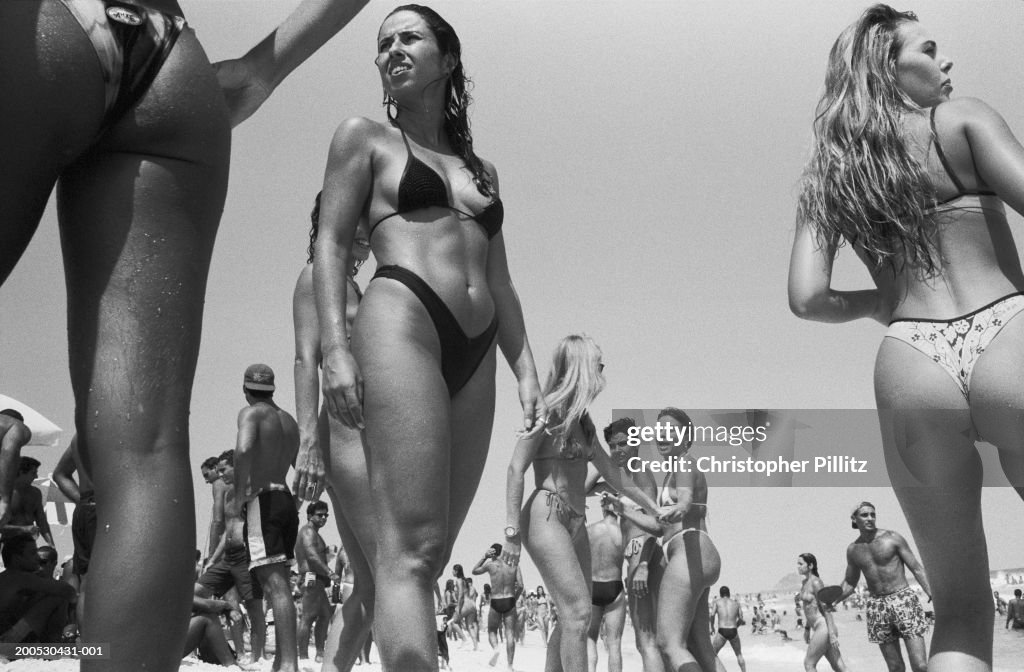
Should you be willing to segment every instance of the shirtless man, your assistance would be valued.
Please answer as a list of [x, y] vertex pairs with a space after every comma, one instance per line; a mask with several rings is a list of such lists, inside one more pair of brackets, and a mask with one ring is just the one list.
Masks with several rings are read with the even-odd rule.
[[[620, 516], [619, 522], [624, 546], [623, 554], [627, 562], [628, 607], [634, 631], [636, 647], [641, 656], [644, 672], [665, 672], [664, 662], [657, 644], [656, 629], [656, 597], [664, 564], [661, 549], [654, 537], [637, 526], [624, 516]], [[624, 417], [611, 422], [603, 431], [612, 461], [616, 464], [653, 498], [657, 496], [657, 486], [650, 471], [636, 473], [626, 470], [626, 464], [630, 458], [638, 456], [639, 446], [628, 446], [628, 430], [637, 424], [633, 418]], [[627, 497], [621, 497], [624, 506], [642, 510], [637, 504]]]
[[602, 519], [587, 526], [591, 554], [592, 598], [592, 610], [588, 635], [588, 663], [590, 672], [595, 672], [598, 658], [598, 638], [603, 626], [606, 646], [608, 650], [608, 672], [622, 672], [621, 640], [627, 608], [622, 575], [624, 545], [622, 531], [611, 500], [602, 500]]
[[501, 560], [502, 546], [498, 543], [494, 543], [471, 571], [474, 576], [488, 573], [491, 587], [491, 600], [487, 626], [489, 642], [494, 652], [489, 662], [490, 666], [495, 666], [500, 654], [498, 647], [498, 627], [504, 625], [505, 640], [508, 670], [513, 670], [517, 629], [517, 600], [524, 590], [522, 573], [518, 566], [514, 568]]
[[6, 524], [8, 517], [14, 483], [17, 473], [21, 450], [31, 439], [32, 433], [24, 423], [24, 419], [21, 413], [13, 409], [5, 409], [0, 412], [0, 525]]
[[[71, 524], [74, 553], [72, 563], [72, 579], [78, 590], [78, 600], [76, 604], [76, 623], [81, 624], [83, 620], [86, 586], [86, 577], [96, 534], [96, 505], [92, 481], [82, 467], [81, 458], [78, 451], [78, 438], [75, 434], [53, 471], [53, 480], [59, 489], [75, 506]], [[74, 480], [77, 472], [78, 480]]]
[[[218, 480], [225, 488], [222, 511], [224, 519], [222, 536], [209, 558], [210, 564], [206, 570], [197, 580], [193, 594], [200, 598], [207, 598], [224, 596], [234, 589], [244, 604], [251, 627], [250, 640], [253, 663], [263, 658], [266, 635], [266, 628], [263, 606], [263, 590], [249, 570], [249, 558], [244, 531], [244, 523], [240, 505], [233, 488], [235, 481], [235, 450], [229, 450], [219, 455], [215, 464]], [[238, 655], [242, 656], [244, 622], [232, 623], [232, 634]]]
[[276, 652], [272, 669], [276, 672], [297, 672], [296, 608], [292, 600], [289, 568], [294, 559], [294, 549], [298, 534], [298, 519], [296, 503], [285, 483], [288, 469], [295, 461], [299, 443], [297, 424], [291, 415], [279, 408], [273, 401], [274, 375], [269, 366], [255, 363], [247, 368], [243, 382], [243, 391], [248, 404], [238, 415], [238, 431], [233, 478], [236, 501], [241, 503], [245, 529], [244, 533], [249, 553], [249, 567], [270, 599], [274, 615]]
[[29, 641], [44, 643], [60, 642], [63, 628], [67, 623], [68, 605], [76, 599], [75, 589], [68, 584], [51, 578], [42, 578], [37, 575], [40, 565], [35, 540], [29, 534], [16, 534], [6, 538], [0, 552], [5, 568], [0, 574], [0, 643], [21, 643], [31, 635], [35, 638]]
[[861, 502], [851, 514], [852, 526], [861, 532], [857, 539], [847, 547], [848, 564], [842, 585], [843, 591], [837, 602], [845, 599], [853, 593], [861, 575], [865, 578], [870, 596], [867, 601], [867, 628], [869, 641], [878, 644], [890, 672], [902, 672], [905, 667], [899, 644], [900, 638], [904, 640], [913, 672], [925, 672], [927, 659], [923, 636], [928, 628], [928, 622], [917, 596], [906, 580], [905, 570], [909, 569], [931, 600], [931, 591], [923, 568], [912, 552], [906, 540], [896, 532], [877, 528], [875, 507], [870, 502]]
[[230, 488], [221, 477], [218, 467], [221, 458], [214, 456], [206, 459], [201, 466], [201, 472], [205, 481], [211, 486], [213, 503], [206, 556], [208, 564], [212, 562], [211, 558], [220, 542], [225, 529], [224, 497]]
[[1006, 616], [1005, 629], [1009, 629], [1012, 625], [1014, 630], [1019, 630], [1024, 629], [1024, 599], [1022, 599], [1022, 590], [1019, 588], [1014, 590], [1014, 598], [1009, 601]]
[[[724, 585], [720, 587], [720, 596], [714, 600], [711, 606], [710, 624], [713, 630], [713, 636], [712, 641], [716, 654], [723, 648], [726, 642], [730, 643], [737, 659], [741, 672], [746, 672], [745, 662], [741, 649], [741, 644], [738, 627], [743, 622], [741, 605], [731, 597], [730, 589]], [[717, 630], [714, 630], [717, 620]]]
[[300, 660], [306, 659], [311, 627], [315, 621], [314, 639], [316, 651], [316, 662], [322, 662], [328, 626], [333, 613], [326, 589], [340, 576], [330, 570], [327, 560], [327, 545], [319, 533], [319, 529], [326, 525], [329, 516], [327, 503], [322, 501], [314, 501], [307, 506], [307, 524], [300, 529], [295, 552], [301, 582], [302, 598], [302, 614], [298, 629], [298, 654]]
[[45, 513], [41, 492], [31, 484], [38, 478], [39, 460], [21, 455], [8, 510], [8, 521], [0, 527], [0, 539], [20, 534], [28, 534], [34, 538], [41, 535], [50, 547], [55, 546]]

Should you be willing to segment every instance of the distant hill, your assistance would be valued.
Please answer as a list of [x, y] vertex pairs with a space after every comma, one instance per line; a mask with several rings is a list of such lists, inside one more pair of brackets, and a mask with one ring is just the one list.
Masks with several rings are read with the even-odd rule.
[[799, 573], [794, 572], [783, 576], [775, 585], [771, 590], [772, 592], [783, 593], [794, 593], [799, 591], [803, 583], [803, 579]]

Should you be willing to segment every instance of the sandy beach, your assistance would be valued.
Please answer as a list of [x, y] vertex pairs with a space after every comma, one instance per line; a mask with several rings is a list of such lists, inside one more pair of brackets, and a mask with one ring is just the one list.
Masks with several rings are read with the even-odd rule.
[[[790, 672], [801, 669], [805, 650], [801, 631], [789, 630], [792, 641], [784, 642], [779, 634], [751, 635], [749, 625], [741, 628], [742, 648], [748, 672]], [[835, 615], [840, 634], [840, 649], [851, 672], [884, 669], [878, 648], [867, 641], [864, 623], [857, 620], [857, 611], [840, 609]], [[1017, 672], [1024, 657], [1024, 632], [1004, 630], [1002, 621], [996, 621], [993, 672]], [[487, 672], [504, 669], [504, 652], [496, 668], [489, 667], [490, 649], [485, 640], [478, 651], [460, 648], [460, 644], [450, 643], [452, 672]], [[515, 670], [522, 672], [538, 672], [544, 669], [545, 650], [536, 631], [527, 632], [526, 646], [517, 647]], [[38, 660], [26, 659], [0, 665], [0, 670], [12, 672], [73, 672], [79, 668], [76, 660]], [[623, 638], [623, 672], [642, 672], [641, 660], [633, 644], [633, 635], [628, 623]], [[190, 657], [183, 660], [181, 670], [187, 672], [220, 672], [226, 669], [239, 671], [238, 667], [226, 668], [201, 662]], [[720, 658], [728, 672], [739, 672], [739, 667], [729, 646], [720, 652]], [[381, 672], [375, 648], [371, 656], [372, 664], [353, 667], [356, 672]], [[597, 672], [607, 672], [607, 658], [603, 648], [599, 653]], [[310, 661], [301, 667], [310, 672], [319, 672], [320, 666]], [[792, 628], [795, 624], [791, 610], [783, 622], [784, 627]], [[260, 672], [270, 672], [272, 662], [264, 660], [259, 667]], [[822, 660], [817, 667], [824, 672], [829, 669], [827, 662]]]

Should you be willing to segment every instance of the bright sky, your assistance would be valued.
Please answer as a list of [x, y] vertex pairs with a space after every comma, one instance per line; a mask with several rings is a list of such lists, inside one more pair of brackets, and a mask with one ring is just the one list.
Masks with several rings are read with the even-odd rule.
[[[583, 330], [603, 346], [608, 386], [590, 412], [601, 428], [617, 408], [788, 408], [867, 409], [873, 407], [872, 364], [884, 328], [867, 321], [835, 326], [799, 321], [788, 311], [785, 286], [797, 181], [808, 150], [813, 109], [821, 90], [827, 53], [836, 36], [866, 5], [861, 2], [531, 1], [432, 3], [458, 30], [476, 102], [471, 110], [476, 149], [498, 168], [506, 211], [504, 234], [539, 368], [545, 376], [554, 343], [565, 334]], [[233, 447], [242, 373], [253, 361], [265, 361], [278, 372], [278, 403], [293, 410], [291, 296], [307, 247], [308, 211], [323, 178], [328, 142], [337, 123], [350, 115], [384, 119], [374, 57], [377, 28], [393, 4], [373, 1], [349, 27], [287, 80], [263, 109], [235, 132], [231, 183], [209, 281], [202, 348], [195, 382], [191, 432], [200, 538], [208, 525], [210, 494], [197, 469], [203, 458]], [[825, 581], [841, 579], [851, 506], [863, 498], [876, 501], [880, 525], [910, 534], [892, 492], [883, 488], [720, 488], [711, 492], [709, 527], [723, 558], [722, 581], [740, 592], [772, 587], [807, 550], [818, 556]], [[64, 291], [55, 214], [51, 207], [23, 260], [0, 293], [0, 390], [39, 409], [71, 434], [73, 406], [68, 380]], [[920, 2], [913, 7], [944, 53], [953, 59], [954, 96], [980, 96], [1003, 114], [1017, 134], [1024, 134], [1020, 1]], [[503, 529], [505, 472], [519, 415], [513, 376], [501, 365], [494, 435], [483, 482], [452, 559], [471, 566]], [[213, 61], [238, 56], [273, 28], [297, 1], [185, 2], [184, 9]], [[1009, 488], [987, 488], [984, 503], [992, 568], [1024, 566], [1024, 539], [1017, 532], [1021, 503]], [[838, 262], [834, 282], [840, 288], [866, 288], [869, 278], [847, 253]], [[31, 449], [49, 471], [59, 451]], [[539, 574], [527, 565], [527, 584], [539, 583]]]

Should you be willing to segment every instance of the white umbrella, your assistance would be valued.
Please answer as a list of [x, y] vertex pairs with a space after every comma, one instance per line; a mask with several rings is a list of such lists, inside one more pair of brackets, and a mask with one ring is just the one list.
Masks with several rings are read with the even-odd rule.
[[37, 411], [25, 404], [10, 397], [0, 394], [0, 410], [13, 409], [21, 413], [24, 417], [24, 422], [32, 433], [32, 438], [28, 445], [35, 446], [57, 447], [60, 443], [62, 431], [58, 426]]
[[73, 502], [64, 495], [54, 481], [52, 473], [46, 477], [34, 480], [32, 485], [42, 492], [48, 521], [52, 523], [51, 510], [56, 517], [58, 525], [68, 525], [75, 506]]

